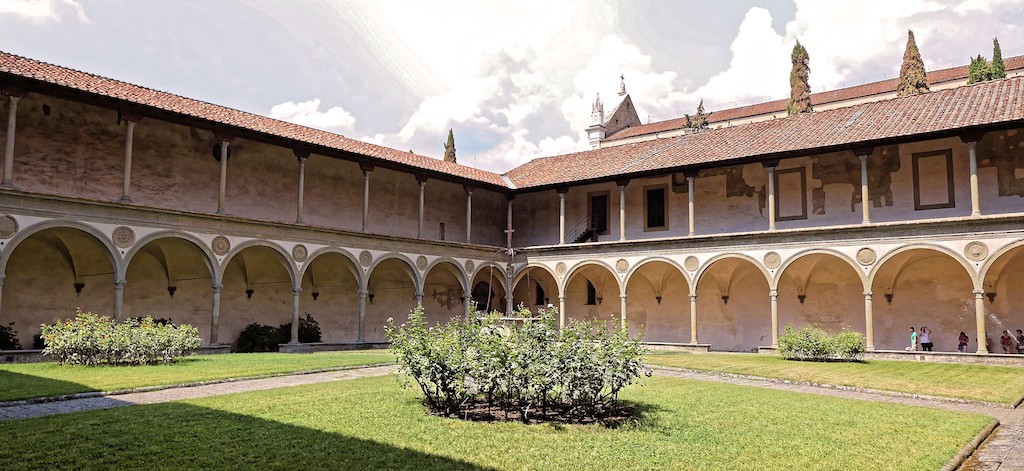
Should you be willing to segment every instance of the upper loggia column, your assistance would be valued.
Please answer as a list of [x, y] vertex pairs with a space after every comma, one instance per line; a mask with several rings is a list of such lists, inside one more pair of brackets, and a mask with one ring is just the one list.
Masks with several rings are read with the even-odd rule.
[[765, 162], [761, 164], [767, 169], [768, 177], [767, 188], [768, 186], [767, 204], [769, 224], [769, 230], [773, 231], [776, 230], [776, 199], [775, 176], [775, 169], [779, 161], [775, 161], [773, 162]]
[[619, 188], [619, 212], [620, 234], [620, 241], [626, 241], [626, 211], [625, 207], [626, 201], [626, 187], [630, 180], [621, 180], [616, 182], [616, 183]]
[[132, 165], [134, 132], [136, 124], [140, 118], [126, 116], [122, 114], [126, 121], [126, 129], [124, 151], [124, 165], [123, 188], [121, 202], [131, 202], [130, 194], [131, 186]]
[[416, 178], [419, 185], [419, 200], [418, 221], [417, 238], [423, 238], [424, 220], [425, 212], [424, 208], [425, 198], [425, 185], [428, 178], [417, 174]]
[[569, 188], [560, 188], [556, 190], [559, 196], [559, 245], [565, 245], [565, 240], [566, 204], [565, 199]]
[[858, 157], [860, 161], [861, 173], [861, 186], [862, 220], [862, 224], [869, 224], [870, 222], [869, 186], [868, 161], [868, 154], [860, 154]]
[[220, 138], [220, 173], [217, 214], [225, 214], [226, 210], [225, 200], [226, 190], [226, 183], [227, 163], [230, 155], [229, 150], [231, 139], [226, 137]]
[[697, 174], [696, 170], [685, 174], [687, 180], [688, 196], [688, 235], [691, 236], [695, 235], [695, 179]]
[[296, 220], [296, 224], [303, 224], [304, 194], [304, 183], [305, 163], [309, 156], [309, 152], [295, 150], [294, 153], [298, 161], [299, 167], [298, 178], [297, 197]]
[[375, 166], [365, 163], [360, 163], [360, 168], [363, 174], [364, 182], [363, 188], [362, 215], [362, 232], [368, 232], [368, 216], [369, 208], [370, 186], [370, 174]]
[[981, 217], [980, 204], [980, 192], [978, 175], [977, 154], [977, 143], [983, 136], [979, 134], [971, 134], [973, 135], [961, 136], [961, 140], [967, 144], [968, 148], [970, 179], [971, 209], [971, 217]]
[[466, 193], [466, 242], [471, 244], [472, 224], [472, 199], [474, 188], [469, 186], [463, 186]]
[[16, 120], [18, 104], [23, 94], [7, 91], [9, 107], [8, 114], [6, 138], [2, 182], [0, 182], [0, 186], [8, 188], [12, 187], [14, 147], [15, 143]]

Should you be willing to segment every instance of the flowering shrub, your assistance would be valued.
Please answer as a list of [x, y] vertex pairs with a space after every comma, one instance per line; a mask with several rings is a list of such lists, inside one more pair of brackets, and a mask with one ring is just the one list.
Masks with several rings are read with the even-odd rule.
[[556, 326], [554, 310], [542, 310], [535, 315], [523, 307], [518, 314], [524, 320], [507, 323], [496, 314], [484, 315], [477, 313], [470, 320], [452, 319], [448, 324], [427, 328], [422, 307], [418, 307], [410, 314], [408, 322], [399, 326], [389, 319], [385, 330], [400, 366], [424, 393], [427, 405], [433, 410], [447, 415], [468, 413], [472, 408], [503, 411], [507, 420], [509, 411], [526, 423], [532, 414], [544, 416], [552, 412], [570, 420], [596, 417], [616, 401], [620, 390], [640, 377], [652, 374], [642, 361], [644, 349], [640, 341], [642, 334], [632, 339], [626, 329], [611, 330], [601, 322], [573, 322], [560, 331]]
[[60, 364], [108, 365], [125, 364], [136, 365], [174, 362], [197, 349], [203, 344], [196, 328], [189, 325], [156, 324], [151, 317], [131, 319], [118, 323], [109, 317], [77, 310], [75, 319], [57, 321], [54, 325], [42, 325], [42, 338], [46, 344], [42, 354], [53, 357]]
[[808, 326], [796, 331], [791, 325], [787, 325], [783, 335], [779, 336], [778, 347], [778, 353], [784, 358], [790, 360], [823, 361], [859, 361], [865, 352], [865, 340], [863, 334], [846, 330], [833, 336], [818, 327]]

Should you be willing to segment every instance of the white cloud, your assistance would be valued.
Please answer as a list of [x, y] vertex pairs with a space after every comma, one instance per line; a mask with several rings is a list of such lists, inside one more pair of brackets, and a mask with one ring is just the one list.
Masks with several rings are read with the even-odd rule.
[[76, 0], [0, 0], [0, 15], [13, 15], [35, 23], [61, 22], [66, 11], [72, 12], [77, 20], [84, 23], [90, 22], [81, 3]]
[[307, 101], [298, 103], [289, 101], [275, 105], [271, 108], [270, 117], [331, 132], [341, 133], [352, 132], [356, 119], [352, 114], [340, 107], [333, 107], [324, 111], [319, 110], [321, 101], [317, 98]]

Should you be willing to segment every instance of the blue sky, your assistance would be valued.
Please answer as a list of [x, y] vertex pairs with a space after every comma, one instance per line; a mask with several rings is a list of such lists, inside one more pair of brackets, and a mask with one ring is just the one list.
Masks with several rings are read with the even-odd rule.
[[785, 97], [788, 92], [789, 52], [798, 38], [811, 56], [811, 86], [816, 91], [896, 76], [909, 28], [914, 30], [927, 67], [938, 68], [964, 64], [975, 54], [991, 55], [991, 39], [998, 36], [1005, 56], [1024, 54], [1024, 2], [1009, 0], [893, 0], [827, 1], [820, 0], [627, 2], [540, 0], [503, 1], [181, 0], [0, 0], [0, 50], [261, 114], [337, 132], [347, 136], [440, 158], [448, 129], [454, 127], [460, 163], [500, 172], [536, 157], [574, 151], [585, 147], [584, 129], [590, 124], [590, 104], [599, 92], [608, 111], [616, 105], [620, 73], [643, 121], [668, 119], [693, 112], [699, 99], [711, 110]]

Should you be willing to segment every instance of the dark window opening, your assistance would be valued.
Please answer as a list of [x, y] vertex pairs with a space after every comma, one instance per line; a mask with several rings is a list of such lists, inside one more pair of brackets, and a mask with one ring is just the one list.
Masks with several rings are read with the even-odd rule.
[[587, 300], [586, 305], [597, 305], [597, 295], [595, 286], [588, 279], [587, 284]]
[[536, 285], [535, 301], [534, 305], [546, 305], [545, 298], [546, 298], [545, 293], [539, 282]]
[[645, 207], [646, 214], [645, 229], [657, 229], [667, 227], [666, 218], [666, 189], [662, 187], [647, 189], [645, 193], [646, 209]]
[[592, 195], [590, 199], [590, 222], [591, 226], [597, 233], [604, 234], [608, 234], [609, 205], [608, 207], [609, 194], [607, 192], [597, 195]]

